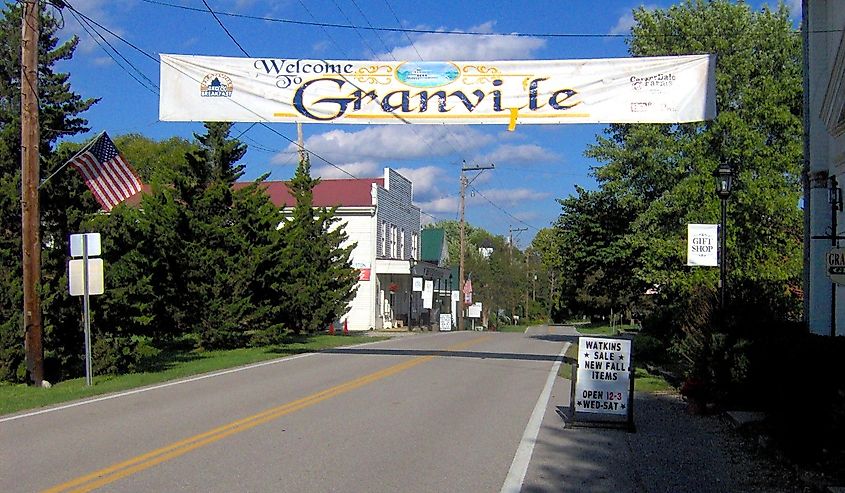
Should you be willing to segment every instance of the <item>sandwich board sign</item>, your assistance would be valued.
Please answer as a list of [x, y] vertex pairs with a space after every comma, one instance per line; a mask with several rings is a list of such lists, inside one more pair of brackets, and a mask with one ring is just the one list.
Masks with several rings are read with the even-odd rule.
[[577, 367], [571, 400], [571, 410], [573, 423], [580, 420], [582, 424], [598, 423], [626, 425], [629, 429], [633, 428], [633, 388], [634, 378], [632, 360], [632, 343], [630, 339], [618, 338], [583, 337], [579, 337], [579, 347]]

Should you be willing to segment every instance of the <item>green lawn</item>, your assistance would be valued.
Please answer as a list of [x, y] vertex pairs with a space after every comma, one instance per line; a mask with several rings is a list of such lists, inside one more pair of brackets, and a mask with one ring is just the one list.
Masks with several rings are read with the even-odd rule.
[[576, 330], [583, 335], [602, 335], [609, 336], [618, 335], [621, 331], [633, 329], [635, 326], [627, 325], [616, 325], [612, 329], [610, 325], [598, 324], [590, 324], [588, 325], [576, 326]]
[[[667, 381], [660, 376], [651, 374], [645, 368], [639, 367], [635, 367], [635, 380], [634, 382], [635, 392], [653, 392], [670, 391], [674, 389]], [[564, 362], [562, 363], [558, 373], [559, 376], [568, 379], [572, 379], [572, 364]], [[568, 349], [565, 356], [577, 361], [578, 344], [572, 344]]]
[[497, 328], [497, 331], [502, 332], [514, 332], [523, 333], [529, 325], [505, 325]]
[[121, 375], [94, 376], [92, 387], [85, 386], [85, 377], [56, 383], [50, 389], [30, 387], [25, 385], [0, 384], [0, 415], [47, 406], [59, 403], [143, 386], [277, 358], [295, 354], [311, 352], [334, 347], [382, 340], [386, 337], [317, 335], [313, 336], [290, 337], [284, 344], [267, 347], [238, 349], [223, 351], [197, 351], [164, 353], [155, 361], [150, 363], [150, 367], [159, 370]]

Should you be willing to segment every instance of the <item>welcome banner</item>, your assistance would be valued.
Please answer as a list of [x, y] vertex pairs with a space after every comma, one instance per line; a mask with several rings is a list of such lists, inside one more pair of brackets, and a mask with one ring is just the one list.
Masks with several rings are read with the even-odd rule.
[[454, 62], [396, 62], [216, 57], [161, 54], [160, 120], [167, 121], [299, 122], [378, 124], [510, 124], [611, 123], [680, 123], [707, 120], [715, 117], [715, 55], [578, 60]]

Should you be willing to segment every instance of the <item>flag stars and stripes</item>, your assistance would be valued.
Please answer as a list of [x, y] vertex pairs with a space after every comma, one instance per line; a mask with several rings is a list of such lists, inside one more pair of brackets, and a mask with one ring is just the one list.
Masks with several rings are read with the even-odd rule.
[[136, 173], [128, 162], [120, 153], [107, 134], [103, 132], [91, 145], [71, 159], [70, 164], [82, 174], [83, 179], [97, 201], [105, 211], [109, 212], [118, 204], [141, 191], [141, 183]]

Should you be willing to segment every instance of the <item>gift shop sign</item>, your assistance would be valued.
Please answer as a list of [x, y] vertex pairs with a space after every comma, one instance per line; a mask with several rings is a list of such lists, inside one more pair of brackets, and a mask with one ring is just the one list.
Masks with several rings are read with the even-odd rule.
[[631, 341], [624, 339], [581, 337], [579, 341], [579, 350], [575, 400], [575, 413], [594, 413], [618, 415], [627, 415], [629, 411], [629, 404], [631, 376]]

